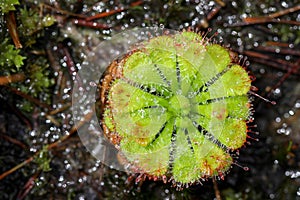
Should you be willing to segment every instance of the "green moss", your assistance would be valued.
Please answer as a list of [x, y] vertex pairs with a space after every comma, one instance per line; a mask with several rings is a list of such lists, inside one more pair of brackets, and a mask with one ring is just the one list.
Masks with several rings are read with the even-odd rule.
[[10, 44], [8, 39], [6, 37], [0, 44], [0, 66], [5, 68], [2, 73], [3, 73], [5, 69], [6, 72], [14, 72], [18, 71], [23, 64], [23, 60], [27, 58], [21, 55], [20, 54], [20, 50], [15, 48], [12, 44]]
[[0, 3], [0, 11], [3, 13], [9, 13], [7, 12], [12, 11], [16, 10], [15, 6], [20, 5], [19, 1], [17, 0], [2, 0]]

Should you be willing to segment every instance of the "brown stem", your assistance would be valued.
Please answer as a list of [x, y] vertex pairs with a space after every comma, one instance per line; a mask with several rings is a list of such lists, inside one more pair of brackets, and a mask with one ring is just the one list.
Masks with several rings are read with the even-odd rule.
[[54, 119], [56, 118], [51, 115], [45, 114], [46, 119], [50, 120], [51, 123], [58, 127], [62, 126], [61, 125], [61, 124], [58, 120]]
[[95, 19], [103, 18], [117, 13], [121, 12], [125, 10], [124, 8], [119, 8], [115, 10], [113, 10], [106, 12], [99, 13], [93, 16], [89, 17], [86, 18], [86, 21], [91, 21]]
[[[86, 21], [91, 21], [95, 19], [98, 19], [106, 17], [114, 14], [119, 13], [123, 11], [128, 9], [128, 7], [126, 8], [120, 8], [106, 12], [103, 12], [90, 17], [88, 17], [87, 16]], [[143, 3], [143, 1], [141, 0], [134, 2], [130, 4], [130, 7], [134, 7], [139, 5]]]
[[18, 140], [6, 135], [2, 134], [0, 134], [0, 138], [1, 137], [6, 140], [10, 142], [19, 146], [24, 149], [27, 149], [27, 146]]
[[72, 22], [77, 25], [91, 28], [96, 29], [108, 29], [111, 27], [109, 26], [108, 25], [95, 22], [82, 19], [74, 19]]
[[267, 16], [249, 17], [247, 17], [243, 19], [244, 23], [240, 25], [260, 24], [263, 23], [270, 23], [268, 22], [275, 23], [281, 23], [295, 25], [300, 25], [300, 22], [296, 21], [286, 20], [282, 20], [278, 19], [278, 17], [300, 10], [300, 5], [297, 5], [297, 6], [280, 11], [276, 12], [277, 13], [270, 14]]
[[212, 9], [210, 13], [208, 13], [208, 15], [206, 17], [207, 21], [210, 21], [213, 17], [217, 15], [217, 14], [221, 9], [223, 7], [219, 6], [216, 6], [216, 7]]
[[[300, 56], [300, 51], [295, 50], [288, 48], [281, 48], [280, 50], [280, 54], [291, 55]], [[258, 46], [257, 48], [256, 46], [256, 50], [260, 51], [264, 51], [273, 53], [277, 53], [277, 49], [273, 47]]]
[[247, 17], [243, 19], [243, 22], [245, 23], [239, 23], [239, 26], [243, 26], [248, 25], [257, 24], [270, 23], [274, 23], [287, 24], [300, 26], [300, 22], [296, 21], [288, 20], [283, 20], [276, 18], [275, 19], [267, 16], [268, 17]]
[[40, 3], [40, 7], [41, 11], [45, 8], [46, 9], [52, 10], [52, 11], [63, 15], [75, 17], [80, 18], [85, 18], [85, 16], [83, 15], [74, 13], [64, 10], [61, 9], [56, 7], [53, 7], [44, 3]]
[[67, 47], [65, 46], [61, 43], [58, 44], [58, 45], [61, 50], [67, 65], [69, 73], [71, 77], [75, 75], [77, 72], [75, 64], [71, 55]]
[[1, 180], [12, 173], [24, 166], [29, 163], [33, 160], [35, 155], [38, 155], [36, 154], [38, 153], [34, 154], [34, 156], [32, 156], [27, 159], [21, 163], [17, 165], [9, 170], [5, 172], [0, 175], [0, 180]]
[[217, 182], [216, 182], [215, 178], [212, 179], [213, 183], [213, 187], [215, 192], [216, 199], [218, 200], [222, 200], [219, 189], [218, 188]]
[[21, 82], [25, 80], [25, 75], [22, 73], [18, 73], [20, 74], [15, 74], [4, 76], [0, 76], [0, 85], [6, 85], [13, 82]]
[[297, 5], [297, 6], [290, 8], [280, 11], [274, 13], [269, 15], [270, 18], [276, 18], [290, 13], [295, 12], [299, 10], [300, 10], [300, 5]]
[[[279, 70], [289, 71], [287, 70], [292, 67], [294, 66], [288, 65], [282, 65], [276, 62], [271, 62], [273, 61], [257, 58], [253, 58], [253, 61], [267, 66], [270, 66]], [[292, 74], [300, 75], [300, 72], [296, 72]]]
[[266, 46], [273, 46], [280, 47], [284, 47], [288, 48], [290, 44], [289, 43], [274, 41], [267, 41], [265, 42]]
[[24, 186], [19, 192], [17, 196], [17, 199], [20, 200], [24, 199], [30, 191], [35, 185], [35, 181], [39, 175], [41, 171], [40, 170], [37, 172], [31, 177], [29, 179]]
[[35, 104], [41, 107], [46, 108], [50, 110], [52, 110], [51, 106], [47, 104], [40, 101], [40, 100], [30, 96], [31, 95], [25, 94], [27, 93], [22, 92], [15, 88], [7, 86], [4, 86], [7, 88], [12, 92], [22, 97]]
[[71, 106], [71, 105], [70, 101], [69, 103], [67, 103], [63, 106], [60, 108], [58, 108], [49, 112], [48, 115], [54, 115], [63, 111], [67, 109]]
[[21, 121], [22, 122], [27, 126], [28, 130], [33, 130], [33, 126], [31, 122], [28, 118], [28, 117], [23, 114], [16, 106], [11, 104], [7, 101], [3, 102], [8, 106], [9, 109], [12, 109], [10, 110], [16, 114], [16, 115]]
[[292, 72], [294, 74], [300, 75], [300, 71], [299, 73], [298, 70], [299, 66], [298, 65], [281, 59], [275, 58], [268, 56], [268, 55], [253, 51], [244, 51], [243, 54], [253, 58], [254, 61], [257, 62], [271, 66], [278, 69], [288, 71], [290, 68], [293, 69]]
[[222, 7], [225, 7], [226, 5], [226, 3], [221, 0], [215, 0], [216, 3]]
[[22, 48], [22, 45], [19, 39], [18, 33], [17, 32], [17, 28], [16, 24], [15, 15], [13, 11], [8, 12], [10, 13], [5, 14], [5, 17], [7, 21], [7, 26], [11, 37], [13, 41], [16, 48], [19, 49], [17, 48]]
[[138, 0], [140, 1], [133, 2], [129, 5], [132, 7], [137, 6], [142, 4], [143, 2], [143, 0]]
[[94, 113], [89, 113], [85, 115], [84, 119], [77, 124], [76, 124], [70, 129], [69, 134], [62, 136], [62, 138], [61, 138], [57, 141], [48, 145], [48, 150], [53, 148], [57, 146], [67, 139], [72, 135], [83, 125], [90, 120], [93, 114]]
[[80, 86], [82, 85], [82, 81], [79, 75], [77, 75], [77, 71], [78, 71], [76, 67], [72, 57], [67, 47], [66, 47], [62, 44], [60, 42], [59, 46], [65, 59], [68, 69], [70, 77], [72, 77], [72, 80], [76, 80]]
[[273, 86], [268, 95], [269, 96], [271, 96], [272, 91], [273, 91], [280, 86], [281, 86], [284, 81], [296, 70], [298, 70], [294, 68], [290, 68], [284, 76], [282, 76], [280, 80]]

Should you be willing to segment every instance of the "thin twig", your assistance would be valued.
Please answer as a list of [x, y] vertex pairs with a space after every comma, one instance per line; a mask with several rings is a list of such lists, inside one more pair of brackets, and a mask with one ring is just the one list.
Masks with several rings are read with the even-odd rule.
[[267, 41], [265, 42], [266, 46], [272, 46], [281, 47], [286, 47], [287, 48], [291, 45], [289, 43], [274, 41]]
[[35, 185], [35, 181], [41, 172], [41, 170], [37, 171], [34, 175], [29, 178], [29, 179], [23, 187], [19, 192], [17, 196], [17, 199], [20, 200], [24, 199], [31, 190]]
[[291, 8], [287, 8], [287, 9], [276, 12], [272, 14], [269, 14], [269, 17], [272, 18], [276, 18], [290, 13], [295, 12], [299, 10], [300, 10], [300, 5], [298, 5], [296, 6]]
[[7, 21], [7, 26], [11, 37], [14, 43], [16, 48], [19, 49], [17, 48], [22, 48], [22, 45], [19, 39], [15, 17], [15, 15], [13, 11], [8, 12], [10, 13], [5, 14], [5, 17]]
[[216, 181], [214, 177], [212, 180], [213, 181], [213, 185], [215, 193], [216, 199], [218, 200], [222, 200], [219, 189], [218, 188], [217, 182]]
[[[295, 50], [288, 48], [281, 48], [280, 50], [280, 54], [290, 55], [299, 56], [300, 56], [300, 51]], [[260, 51], [264, 51], [272, 53], [277, 53], [277, 48], [271, 47], [259, 46], [255, 48], [257, 49], [256, 50]]]
[[244, 51], [243, 54], [253, 58], [255, 58], [255, 62], [260, 62], [260, 63], [268, 65], [278, 69], [287, 71], [291, 68], [293, 69], [292, 74], [295, 74], [300, 75], [300, 73], [298, 69], [299, 67], [298, 65], [287, 61], [282, 59], [271, 57], [265, 54], [253, 51]]
[[85, 19], [74, 19], [73, 18], [72, 23], [76, 25], [83, 26], [95, 29], [109, 29], [112, 28], [108, 25], [96, 22], [84, 20]]
[[284, 20], [276, 18], [276, 19], [268, 17], [247, 17], [243, 19], [243, 22], [245, 23], [239, 23], [240, 27], [241, 26], [256, 24], [271, 23], [275, 23], [286, 24], [295, 25], [299, 26], [300, 24], [300, 22], [291, 20]]
[[293, 70], [291, 67], [287, 72], [287, 73], [284, 74], [284, 76], [282, 76], [280, 80], [273, 86], [268, 95], [269, 96], [271, 95], [272, 91], [273, 91], [281, 85], [282, 85], [283, 82], [292, 74]]
[[265, 16], [247, 17], [243, 19], [243, 22], [237, 23], [228, 26], [235, 27], [240, 26], [244, 26], [256, 24], [273, 23], [278, 23], [294, 25], [300, 26], [300, 22], [299, 21], [287, 20], [283, 20], [278, 18], [278, 17], [300, 10], [300, 5], [297, 5], [297, 6], [283, 10]]
[[210, 11], [206, 17], [207, 21], [209, 21], [218, 14], [222, 7], [221, 6], [217, 6], [211, 10], [211, 13]]
[[97, 19], [103, 18], [114, 14], [119, 13], [125, 10], [125, 8], [120, 8], [106, 12], [99, 13], [94, 15], [94, 16], [87, 17], [86, 20], [87, 21], [91, 21]]
[[202, 19], [197, 26], [199, 28], [208, 28], [209, 26], [209, 21], [213, 18], [218, 14], [222, 7], [221, 5], [218, 5], [210, 11], [207, 15], [206, 18]]
[[51, 115], [46, 114], [46, 116], [45, 114], [46, 119], [50, 120], [51, 123], [58, 127], [62, 126], [61, 125], [61, 123]]
[[8, 108], [12, 110], [21, 121], [27, 126], [28, 130], [32, 130], [33, 128], [33, 126], [31, 120], [19, 110], [20, 109], [16, 107], [16, 106], [9, 103], [7, 102], [9, 101], [5, 101], [5, 103], [8, 107]]
[[84, 120], [82, 120], [77, 124], [76, 124], [70, 129], [69, 134], [67, 134], [63, 136], [57, 141], [48, 145], [48, 150], [49, 150], [57, 146], [67, 139], [72, 135], [83, 125], [88, 121], [90, 120], [93, 114], [92, 112], [90, 113], [89, 113], [84, 116]]
[[50, 105], [47, 104], [40, 101], [40, 100], [33, 97], [15, 88], [6, 86], [5, 87], [14, 93], [24, 98], [37, 105], [41, 107], [46, 108], [50, 110], [52, 109]]
[[273, 23], [286, 24], [300, 26], [300, 22], [291, 20], [287, 20], [275, 19], [267, 17], [248, 17], [243, 19], [243, 22], [240, 22], [228, 25], [230, 27], [236, 27], [252, 25], [257, 24]]
[[55, 11], [56, 12], [60, 14], [61, 14], [74, 17], [80, 18], [84, 18], [87, 17], [81, 14], [78, 14], [74, 13], [64, 10], [57, 8], [55, 8], [51, 6], [44, 3], [40, 3], [40, 7], [42, 11], [43, 9], [44, 8]]
[[67, 103], [61, 107], [53, 110], [48, 113], [48, 115], [54, 115], [58, 113], [62, 112], [67, 109], [71, 106], [71, 103], [69, 102]]
[[17, 73], [19, 74], [15, 74], [4, 76], [0, 76], [0, 85], [6, 85], [10, 83], [17, 82], [21, 82], [25, 80], [25, 75], [22, 73]]
[[21, 148], [26, 149], [28, 148], [25, 144], [20, 141], [9, 136], [4, 134], [0, 134], [0, 138], [1, 137], [6, 140], [21, 147]]
[[215, 0], [216, 3], [222, 7], [225, 7], [226, 5], [226, 3], [221, 0]]
[[119, 8], [117, 8], [117, 9], [106, 12], [99, 13], [93, 16], [88, 17], [87, 16], [86, 21], [91, 21], [93, 20], [102, 18], [113, 15], [114, 14], [119, 13], [123, 11], [127, 10], [131, 7], [134, 7], [139, 5], [143, 3], [143, 2], [144, 1], [141, 0], [131, 3], [129, 7]]
[[21, 163], [17, 165], [9, 170], [5, 172], [0, 175], [0, 180], [1, 180], [12, 173], [21, 168], [32, 161], [34, 158], [35, 155], [38, 155], [36, 154], [40, 152], [38, 152], [34, 154], [34, 156], [32, 156], [27, 159]]

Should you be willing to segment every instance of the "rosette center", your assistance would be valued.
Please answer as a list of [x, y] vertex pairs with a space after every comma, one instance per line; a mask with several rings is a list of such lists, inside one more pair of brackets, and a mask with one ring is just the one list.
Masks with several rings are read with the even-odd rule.
[[175, 116], [185, 116], [189, 114], [191, 109], [191, 103], [190, 99], [182, 95], [175, 95], [170, 99], [169, 104], [168, 110]]

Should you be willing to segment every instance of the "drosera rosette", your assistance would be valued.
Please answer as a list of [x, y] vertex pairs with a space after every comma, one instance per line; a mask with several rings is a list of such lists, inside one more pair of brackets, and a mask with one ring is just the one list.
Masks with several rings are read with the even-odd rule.
[[251, 89], [251, 78], [246, 69], [237, 63], [233, 53], [219, 44], [211, 43], [210, 40], [193, 31], [185, 31], [179, 32], [164, 30], [161, 35], [149, 35], [149, 39], [132, 44], [128, 51], [111, 62], [103, 74], [100, 81], [100, 123], [105, 136], [116, 148], [122, 164], [127, 165], [126, 171], [156, 180], [172, 181], [174, 185], [185, 186], [215, 177], [223, 177], [235, 162], [236, 151], [243, 146], [247, 138], [247, 124], [251, 120], [251, 103], [249, 97], [249, 93]]

